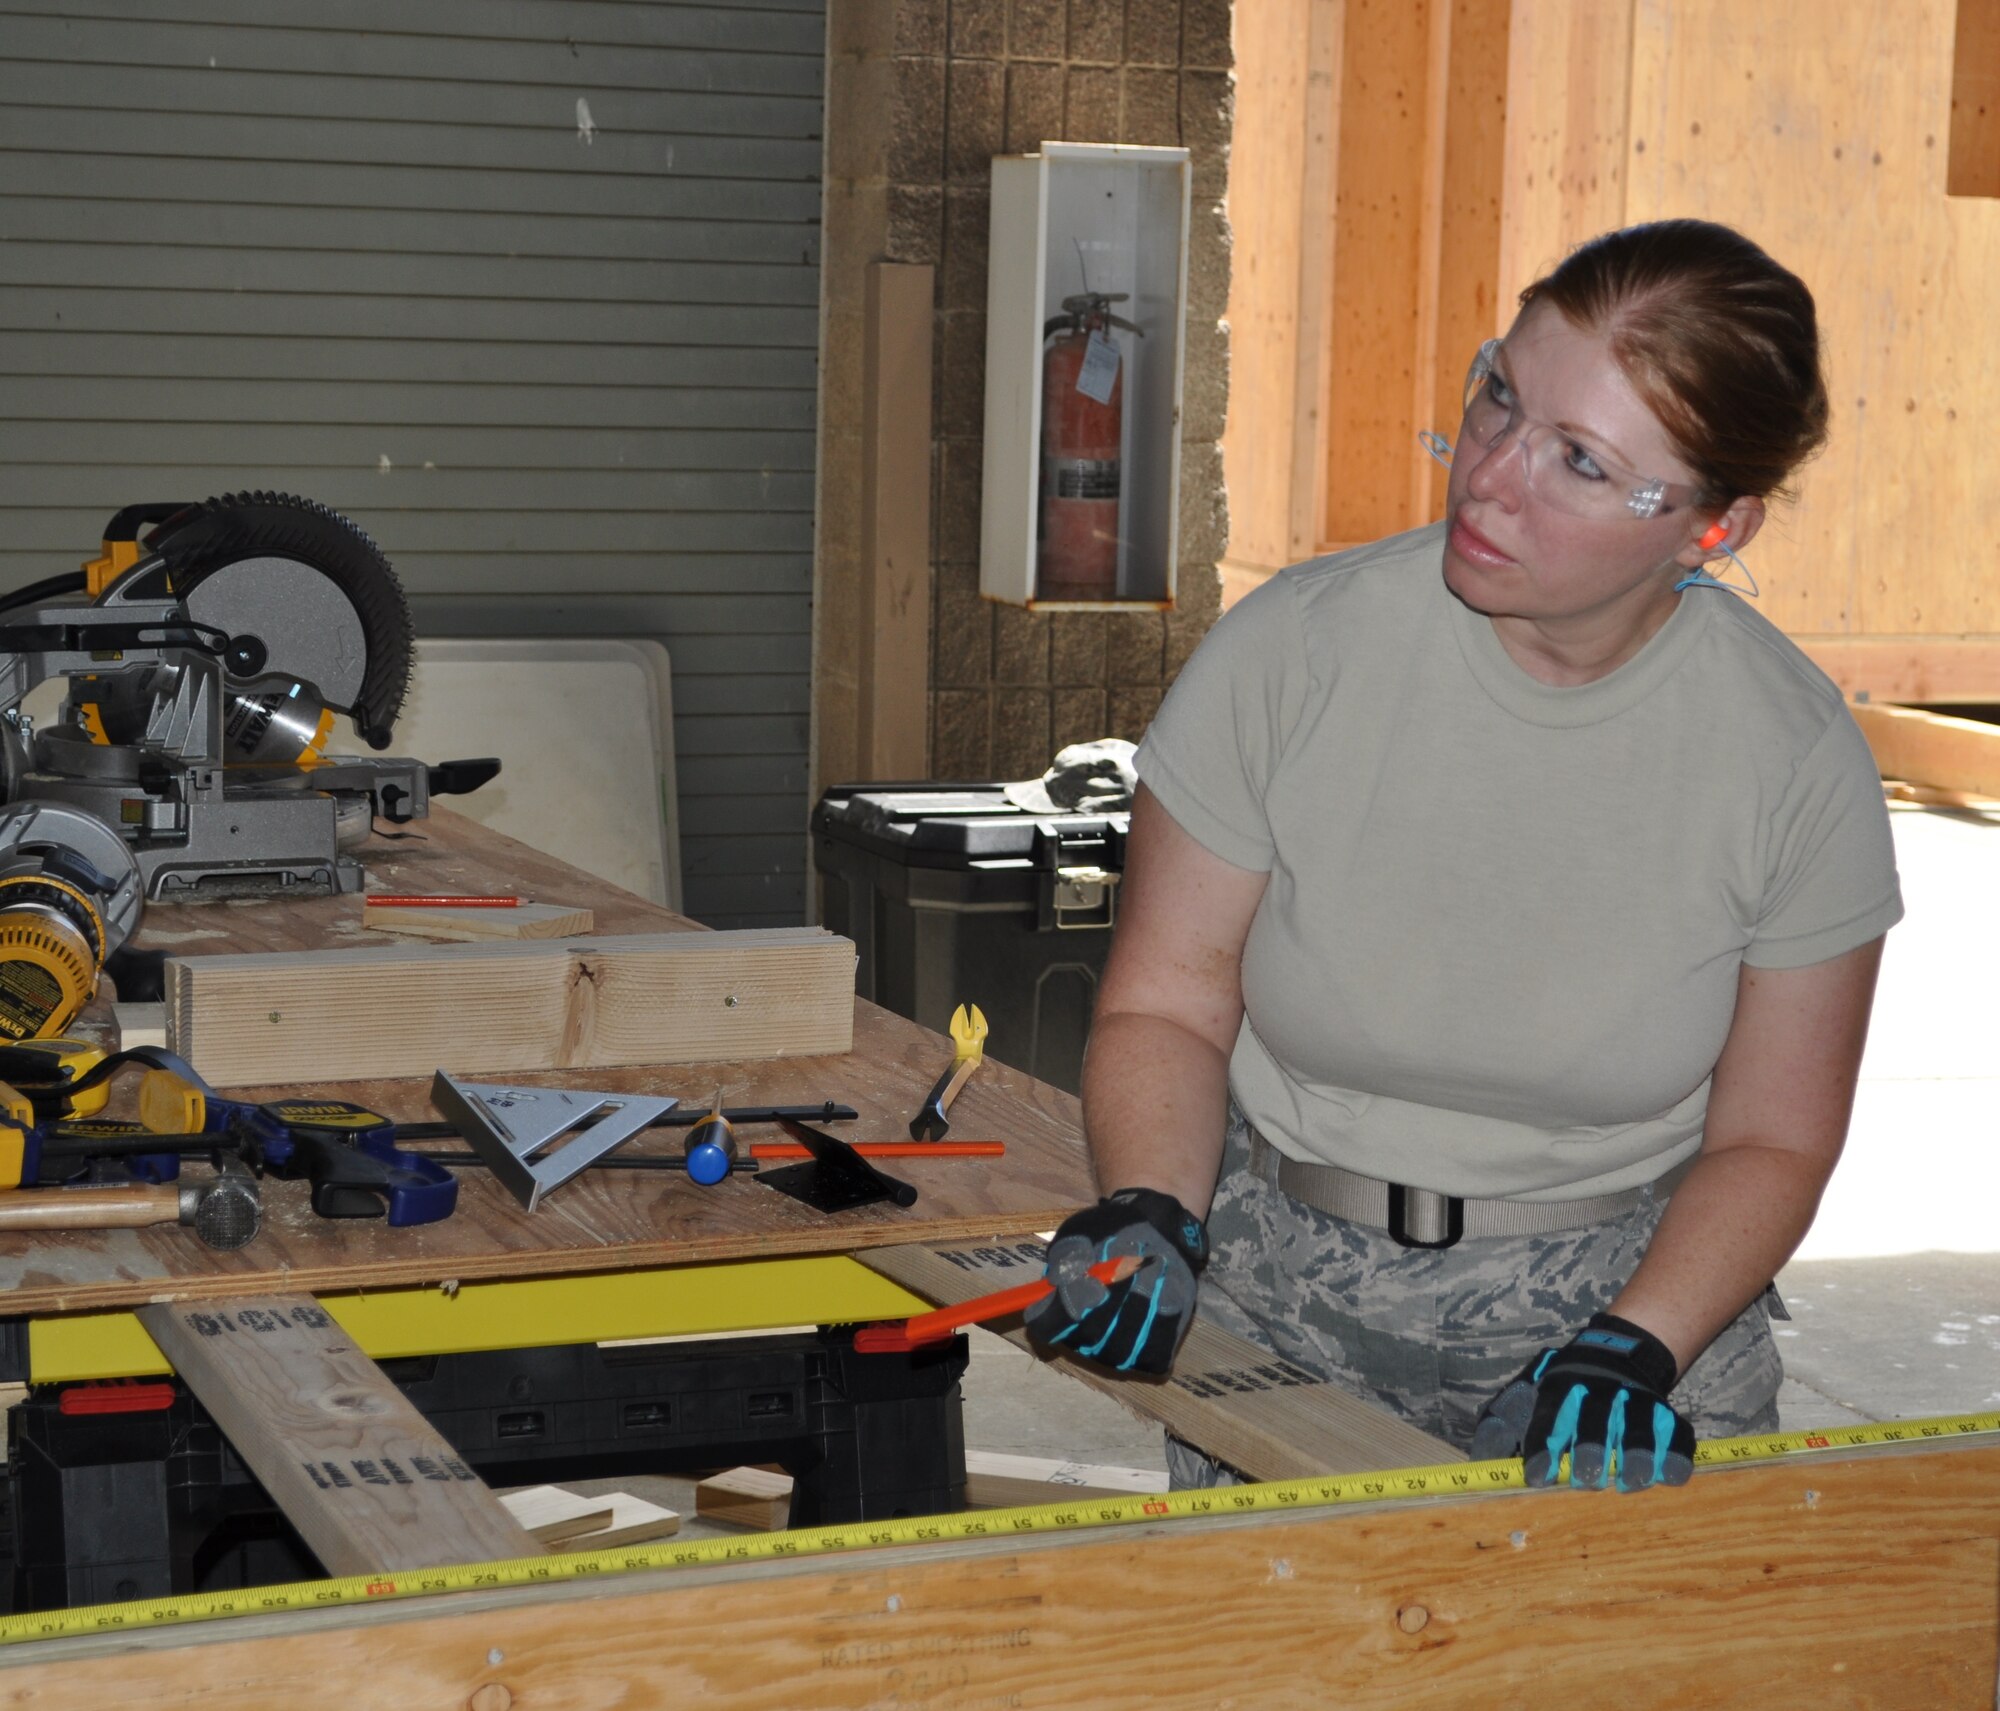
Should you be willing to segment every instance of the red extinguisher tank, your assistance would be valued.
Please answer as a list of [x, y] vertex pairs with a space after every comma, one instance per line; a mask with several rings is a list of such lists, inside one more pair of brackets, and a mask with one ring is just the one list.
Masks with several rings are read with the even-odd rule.
[[[1139, 330], [1109, 311], [1109, 304], [1123, 297], [1095, 293], [1063, 299], [1064, 314], [1045, 322], [1045, 336], [1052, 334], [1044, 355], [1037, 569], [1037, 599], [1104, 601], [1116, 599], [1120, 536], [1123, 363], [1107, 340], [1112, 325]], [[1092, 361], [1093, 334], [1099, 340], [1100, 354]]]

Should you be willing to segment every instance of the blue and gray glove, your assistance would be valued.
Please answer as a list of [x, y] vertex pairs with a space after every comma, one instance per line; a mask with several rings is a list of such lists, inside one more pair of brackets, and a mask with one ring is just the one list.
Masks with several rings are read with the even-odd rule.
[[1472, 1451], [1475, 1461], [1521, 1457], [1529, 1486], [1557, 1484], [1563, 1455], [1570, 1456], [1568, 1484], [1600, 1489], [1610, 1482], [1625, 1492], [1660, 1483], [1682, 1485], [1691, 1477], [1695, 1447], [1693, 1428], [1666, 1400], [1677, 1378], [1676, 1358], [1658, 1338], [1629, 1321], [1601, 1312], [1563, 1349], [1547, 1349], [1485, 1406], [1476, 1422]]
[[[1118, 1371], [1162, 1374], [1169, 1370], [1193, 1320], [1198, 1274], [1208, 1261], [1208, 1247], [1204, 1225], [1172, 1195], [1144, 1187], [1119, 1191], [1063, 1221], [1048, 1250], [1047, 1275], [1054, 1291], [1028, 1310], [1024, 1329], [1039, 1350], [1069, 1352]], [[1131, 1276], [1110, 1285], [1089, 1274], [1091, 1264], [1135, 1255], [1143, 1262]]]

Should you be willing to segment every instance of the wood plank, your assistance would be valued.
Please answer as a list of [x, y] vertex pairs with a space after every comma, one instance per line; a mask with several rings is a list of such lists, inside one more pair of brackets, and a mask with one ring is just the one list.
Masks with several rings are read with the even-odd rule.
[[1506, 109], [1497, 304], [1512, 305], [1522, 288], [1554, 267], [1569, 250], [1590, 237], [1626, 223], [1634, 0], [1513, 0], [1508, 36]]
[[309, 1296], [268, 1295], [197, 1307], [161, 1304], [140, 1309], [142, 1323], [327, 1570], [333, 1576], [533, 1555], [541, 1549], [439, 1433]]
[[594, 917], [589, 909], [557, 904], [525, 902], [511, 908], [466, 908], [363, 905], [362, 924], [365, 928], [399, 934], [453, 941], [552, 939], [585, 936], [594, 930]]
[[2000, 725], [1935, 714], [1912, 708], [1857, 703], [1849, 706], [1874, 755], [1879, 772], [1886, 778], [1985, 796], [2000, 796]]
[[818, 928], [770, 928], [730, 932], [638, 934], [537, 942], [407, 946], [171, 959], [165, 972], [169, 1046], [217, 1085], [422, 1074], [427, 1070], [508, 1072], [821, 1055], [851, 1049], [855, 952], [852, 942]]
[[1929, 703], [2000, 704], [2000, 636], [1831, 636], [1790, 631], [1790, 635], [1820, 669], [1826, 672], [1849, 698], [1896, 704]]
[[1233, 40], [1237, 97], [1230, 147], [1228, 203], [1232, 250], [1227, 318], [1229, 325], [1229, 400], [1223, 447], [1229, 506], [1229, 557], [1223, 568], [1225, 609], [1234, 591], [1232, 577], [1290, 563], [1290, 519], [1300, 326], [1305, 173], [1308, 169], [1307, 116], [1310, 58], [1302, 52], [1314, 0], [1268, 0], [1235, 10]]
[[[1177, 1436], [1256, 1479], [1280, 1479], [1465, 1460], [1454, 1447], [1197, 1318], [1170, 1376], [1164, 1380], [1120, 1379], [1064, 1354], [1048, 1363], [1111, 1398], [1141, 1418], [1157, 1420]], [[1041, 1274], [1046, 1253], [1039, 1241], [944, 1248], [914, 1246], [876, 1249], [855, 1255], [861, 1263], [932, 1301], [949, 1305]], [[1023, 1349], [1031, 1346], [1019, 1327], [999, 1333]]]
[[878, 262], [868, 267], [864, 311], [860, 581], [861, 612], [857, 744], [861, 779], [890, 780], [928, 777], [931, 538], [931, 449], [934, 268]]
[[2000, 197], [2000, 0], [1956, 0], [1955, 36], [1951, 65], [1951, 91], [1947, 193], [1954, 196]]
[[1702, 1474], [1679, 1492], [1514, 1494], [877, 1552], [315, 1613], [16, 1648], [0, 1655], [0, 1680], [18, 1701], [237, 1711], [311, 1700], [336, 1679], [350, 1711], [386, 1711], [410, 1705], [700, 1704], [724, 1711], [776, 1711], [806, 1703], [836, 1711], [888, 1704], [1074, 1706], [1086, 1670], [1089, 1700], [1103, 1711], [1211, 1711], [1218, 1706], [1343, 1706], [1372, 1711], [1615, 1704], [1633, 1711], [1992, 1711], [2000, 1605], [2000, 1448], [1987, 1441], [1909, 1453], [1832, 1455]]
[[1449, 0], [1411, 0], [1399, 5], [1350, 4], [1345, 8], [1330, 331], [1333, 370], [1322, 540], [1379, 538], [1407, 527], [1416, 431], [1431, 424], [1413, 419], [1417, 358], [1424, 330], [1418, 320], [1427, 74], [1432, 10]]
[[1029, 1506], [1095, 1497], [1117, 1497], [1166, 1491], [1169, 1479], [1164, 1471], [1107, 1466], [997, 1452], [966, 1450], [966, 1501], [968, 1508]]

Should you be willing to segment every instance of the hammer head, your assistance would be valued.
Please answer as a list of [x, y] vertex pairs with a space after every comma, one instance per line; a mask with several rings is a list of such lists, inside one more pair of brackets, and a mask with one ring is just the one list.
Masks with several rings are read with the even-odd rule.
[[238, 1159], [225, 1155], [220, 1158], [216, 1177], [212, 1181], [180, 1188], [180, 1223], [191, 1226], [205, 1244], [222, 1251], [242, 1247], [258, 1234], [261, 1224], [261, 1196], [258, 1182]]

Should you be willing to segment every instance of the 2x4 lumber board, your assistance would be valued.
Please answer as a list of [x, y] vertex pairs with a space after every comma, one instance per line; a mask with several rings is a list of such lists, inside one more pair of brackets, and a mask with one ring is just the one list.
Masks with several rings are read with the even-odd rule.
[[542, 1548], [372, 1360], [360, 1351], [319, 1304], [307, 1296], [268, 1296], [202, 1305], [160, 1304], [140, 1309], [140, 1320], [329, 1573], [336, 1576], [535, 1555]]
[[1881, 776], [1983, 796], [2000, 796], [2000, 726], [1902, 707], [1857, 703], [1849, 707], [1868, 742]]
[[361, 924], [368, 929], [409, 936], [468, 942], [556, 939], [589, 935], [595, 926], [592, 912], [588, 908], [546, 903], [524, 903], [511, 907], [431, 907], [396, 905], [378, 906], [364, 902]]
[[382, 946], [374, 949], [179, 958], [166, 964], [168, 1044], [213, 1083], [233, 1086], [458, 1072], [510, 1072], [665, 1063], [737, 1061], [846, 1052], [852, 1046], [855, 954], [853, 942], [815, 927], [637, 934], [543, 943]]
[[1987, 1442], [1814, 1457], [1700, 1473], [1688, 1487], [1633, 1495], [1549, 1491], [1284, 1513], [652, 1574], [640, 1580], [466, 1594], [399, 1607], [368, 1606], [49, 1644], [0, 1653], [0, 1681], [19, 1702], [244, 1711], [318, 1698], [337, 1679], [347, 1711], [397, 1711], [409, 1705], [699, 1704], [720, 1711], [856, 1710], [885, 1704], [1070, 1708], [1086, 1695], [1094, 1711], [1212, 1711], [1219, 1705], [1413, 1711], [1616, 1705], [1627, 1711], [1992, 1711], [2000, 1617], [2000, 1446]]
[[924, 778], [928, 769], [930, 594], [932, 369], [934, 270], [931, 266], [877, 262], [868, 267], [864, 303], [861, 546], [862, 610], [857, 743], [862, 779]]
[[[1274, 1480], [1464, 1460], [1456, 1448], [1196, 1317], [1170, 1376], [1162, 1381], [1113, 1377], [1063, 1354], [1051, 1364], [1255, 1479]], [[1032, 1241], [934, 1249], [917, 1245], [871, 1250], [854, 1256], [862, 1263], [939, 1305], [953, 1304], [1039, 1276], [1046, 1260], [1043, 1244]], [[1030, 1346], [1023, 1330], [1001, 1332], [1023, 1349]]]
[[1879, 704], [2000, 703], [2000, 635], [1928, 636], [1837, 636], [1806, 634], [1788, 625], [1787, 634], [1850, 698]]

